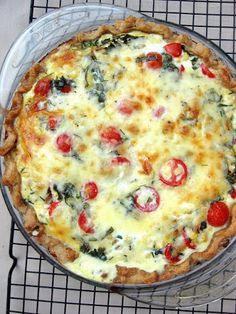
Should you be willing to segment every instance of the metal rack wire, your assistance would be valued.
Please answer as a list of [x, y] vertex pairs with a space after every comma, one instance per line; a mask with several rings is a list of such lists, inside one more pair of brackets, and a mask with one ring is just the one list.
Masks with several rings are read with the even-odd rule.
[[[196, 313], [223, 314], [236, 313], [236, 292], [232, 293], [226, 297], [209, 305], [181, 310], [154, 307], [140, 303], [100, 288], [93, 287], [69, 277], [59, 271], [47, 262], [27, 243], [14, 223], [12, 222], [10, 239], [9, 254], [13, 261], [8, 277], [7, 313], [35, 313], [72, 314], [76, 313], [83, 314], [129, 314], [134, 313], [145, 314]], [[180, 24], [188, 27], [207, 37], [218, 45], [231, 57], [235, 60], [236, 38], [235, 34], [236, 24], [236, 5], [235, 0], [182, 0], [178, 1], [170, 0], [96, 0], [89, 1], [73, 0], [31, 0], [30, 15], [30, 22], [45, 13], [68, 4], [90, 2], [113, 4], [137, 10], [148, 15]]]

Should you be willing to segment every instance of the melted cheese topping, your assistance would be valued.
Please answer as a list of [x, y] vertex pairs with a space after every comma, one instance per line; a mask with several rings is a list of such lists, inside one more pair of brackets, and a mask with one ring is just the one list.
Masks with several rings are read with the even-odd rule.
[[[47, 233], [80, 252], [78, 259], [65, 265], [71, 270], [87, 278], [99, 281], [111, 282], [116, 275], [116, 266], [136, 267], [148, 272], [155, 271], [162, 273], [169, 261], [164, 248], [170, 243], [177, 251], [181, 263], [196, 251], [204, 251], [208, 246], [215, 232], [220, 229], [205, 223], [205, 227], [201, 228], [202, 223], [206, 222], [207, 212], [211, 202], [220, 196], [229, 207], [232, 202], [228, 194], [231, 187], [226, 177], [228, 169], [232, 168], [235, 161], [235, 155], [231, 144], [233, 140], [232, 122], [236, 125], [234, 114], [235, 95], [221, 84], [217, 78], [210, 78], [201, 71], [201, 60], [183, 51], [179, 57], [171, 58], [164, 62], [167, 55], [164, 48], [166, 43], [160, 35], [131, 32], [128, 40], [109, 45], [113, 39], [111, 35], [104, 35], [97, 42], [73, 45], [63, 44], [56, 53], [45, 59], [45, 73], [41, 74], [38, 80], [47, 78], [51, 80], [50, 90], [46, 98], [35, 94], [35, 85], [24, 97], [24, 107], [17, 121], [19, 136], [17, 148], [17, 166], [22, 178], [22, 194], [25, 200], [33, 206], [40, 222], [46, 225]], [[187, 175], [179, 186], [171, 186], [160, 181], [160, 168], [164, 177], [171, 180], [173, 173], [166, 163], [174, 158], [182, 161], [187, 168]], [[155, 69], [149, 68], [147, 56], [150, 52], [162, 53], [163, 67]], [[95, 182], [98, 190], [95, 198], [87, 199], [85, 185], [89, 182]], [[70, 138], [69, 149], [63, 146], [64, 152], [58, 147], [58, 136], [65, 134]], [[183, 229], [195, 245], [195, 249], [186, 247], [182, 233]], [[109, 141], [103, 134], [113, 127], [119, 136]], [[59, 83], [61, 76], [69, 87], [69, 91], [63, 92]], [[127, 158], [128, 162], [116, 162], [118, 155]], [[184, 175], [180, 164], [175, 177]], [[56, 120], [56, 125], [50, 126], [51, 117]], [[153, 211], [143, 211], [146, 206]], [[158, 193], [159, 200], [151, 188]], [[179, 72], [182, 64], [184, 71]], [[138, 198], [134, 197], [138, 190]]]

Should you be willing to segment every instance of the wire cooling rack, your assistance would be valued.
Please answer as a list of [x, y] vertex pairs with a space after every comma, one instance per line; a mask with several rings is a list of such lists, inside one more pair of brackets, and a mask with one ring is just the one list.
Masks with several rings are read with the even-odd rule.
[[[145, 314], [196, 313], [223, 314], [236, 313], [236, 291], [226, 297], [208, 305], [181, 310], [162, 308], [146, 305], [108, 291], [85, 284], [65, 275], [47, 262], [27, 243], [14, 223], [12, 222], [10, 239], [9, 254], [13, 261], [8, 277], [7, 314], [13, 313], [46, 314], [110, 314]], [[117, 5], [130, 8], [151, 16], [186, 26], [205, 36], [219, 46], [231, 57], [235, 60], [236, 40], [235, 36], [236, 22], [236, 5], [235, 0], [210, 0], [206, 1], [200, 0], [193, 1], [185, 0], [180, 1], [166, 0], [108, 0], [104, 1], [56, 0], [31, 0], [30, 13], [30, 22], [47, 12], [65, 5], [76, 3], [92, 2]]]

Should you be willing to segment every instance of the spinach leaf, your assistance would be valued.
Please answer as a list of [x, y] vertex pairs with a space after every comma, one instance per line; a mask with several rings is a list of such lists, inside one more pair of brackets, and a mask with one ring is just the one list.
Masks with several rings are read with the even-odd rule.
[[207, 222], [206, 221], [202, 221], [200, 225], [200, 231], [202, 231], [207, 228]]
[[63, 195], [61, 191], [60, 192], [56, 184], [54, 184], [53, 187], [54, 191], [58, 194], [58, 199], [59, 201], [63, 199]]
[[71, 183], [65, 183], [62, 189], [59, 189], [56, 184], [54, 184], [53, 189], [57, 192], [58, 196], [58, 200], [62, 200], [64, 198], [66, 204], [73, 209], [78, 210], [80, 210], [82, 207], [82, 201], [80, 195], [77, 191], [75, 186]]
[[168, 54], [164, 53], [162, 55], [163, 69], [170, 72], [175, 72], [175, 71], [179, 73], [179, 69], [174, 65], [172, 56]]
[[119, 201], [122, 206], [126, 209], [126, 213], [131, 213], [135, 208], [134, 202], [134, 198], [133, 195], [128, 195], [127, 197]]
[[198, 57], [194, 57], [191, 59], [190, 60], [192, 64], [192, 69], [194, 70], [198, 69], [199, 65], [198, 64]]
[[76, 189], [74, 185], [75, 184], [69, 183], [65, 183], [63, 187], [63, 191], [62, 192], [65, 198], [67, 198], [72, 197], [76, 195]]
[[222, 95], [219, 95], [214, 88], [211, 88], [207, 90], [204, 96], [204, 101], [208, 102], [209, 103], [217, 103], [221, 101], [222, 99]]
[[99, 249], [93, 249], [92, 251], [89, 245], [89, 244], [84, 242], [84, 243], [81, 245], [80, 250], [82, 253], [87, 254], [91, 256], [99, 259], [103, 261], [105, 261], [107, 260], [107, 256], [105, 254], [105, 248], [101, 247], [97, 248]]
[[232, 183], [232, 185], [236, 183], [236, 167], [233, 171], [233, 172], [228, 171], [228, 173], [226, 177], [226, 178], [231, 185]]
[[108, 38], [102, 39], [103, 40], [99, 39], [90, 41], [86, 41], [81, 44], [82, 48], [84, 49], [92, 47], [102, 48], [107, 49], [111, 49], [120, 46], [129, 44], [132, 40], [139, 38], [141, 37], [139, 36], [133, 36], [129, 34], [122, 34], [120, 35], [114, 35]]
[[138, 56], [135, 60], [136, 63], [140, 63], [145, 62], [153, 61], [157, 60], [157, 57], [154, 55], [148, 55], [150, 56], [146, 55], [142, 55], [144, 56]]
[[160, 249], [153, 249], [151, 252], [152, 256], [154, 257], [160, 254], [163, 254], [163, 251]]
[[63, 91], [61, 90], [66, 86], [75, 87], [76, 85], [74, 80], [67, 79], [63, 76], [61, 76], [61, 78], [53, 80], [52, 80], [51, 84], [52, 88], [54, 88], [59, 91]]
[[85, 76], [86, 88], [90, 89], [90, 94], [96, 96], [97, 100], [101, 107], [102, 109], [105, 105], [106, 96], [105, 93], [105, 87], [104, 85], [105, 81], [101, 70], [97, 61], [93, 61], [86, 69], [85, 72]]

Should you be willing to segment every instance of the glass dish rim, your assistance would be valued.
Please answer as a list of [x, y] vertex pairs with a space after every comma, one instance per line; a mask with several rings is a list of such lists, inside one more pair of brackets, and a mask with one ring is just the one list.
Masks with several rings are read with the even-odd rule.
[[[26, 231], [18, 215], [20, 215], [19, 211], [11, 204], [11, 200], [8, 196], [8, 188], [1, 183], [1, 191], [3, 198], [8, 210], [17, 226], [24, 237], [37, 252], [47, 261], [65, 274], [77, 280], [79, 280], [89, 284], [103, 288], [109, 289], [122, 294], [122, 289], [139, 289], [141, 290], [147, 288], [162, 288], [162, 290], [166, 290], [165, 288], [171, 284], [176, 283], [178, 284], [191, 278], [194, 274], [208, 267], [217, 259], [221, 257], [228, 248], [236, 242], [236, 238], [231, 242], [228, 247], [224, 248], [209, 261], [204, 261], [202, 265], [183, 274], [165, 281], [162, 281], [149, 284], [129, 284], [107, 283], [100, 282], [85, 278], [71, 271], [54, 259], [49, 252], [47, 252], [45, 248], [33, 240], [29, 234]], [[92, 8], [111, 8], [118, 11], [129, 12], [131, 16], [133, 12], [137, 15], [137, 11], [119, 6], [110, 4], [92, 3], [87, 3], [83, 4], [79, 4], [67, 5], [49, 12], [48, 12], [37, 19], [27, 26], [24, 30], [17, 38], [10, 47], [8, 53], [7, 53], [0, 70], [0, 79], [11, 53], [12, 49], [17, 45], [25, 34], [30, 31], [31, 28], [39, 23], [44, 19], [51, 15], [52, 17], [57, 14], [57, 12], [81, 7]], [[193, 40], [197, 39], [218, 54], [217, 58], [223, 59], [225, 63], [229, 63], [235, 71], [231, 74], [236, 75], [236, 65], [232, 58], [225, 53], [222, 49], [202, 35], [184, 26], [174, 23], [148, 16], [142, 13], [138, 12], [143, 19], [159, 24], [163, 24], [172, 28], [174, 32], [185, 33], [189, 35]], [[0, 175], [2, 178], [3, 158], [1, 158], [0, 169]], [[1, 123], [0, 130], [1, 135], [3, 132], [3, 126]]]

